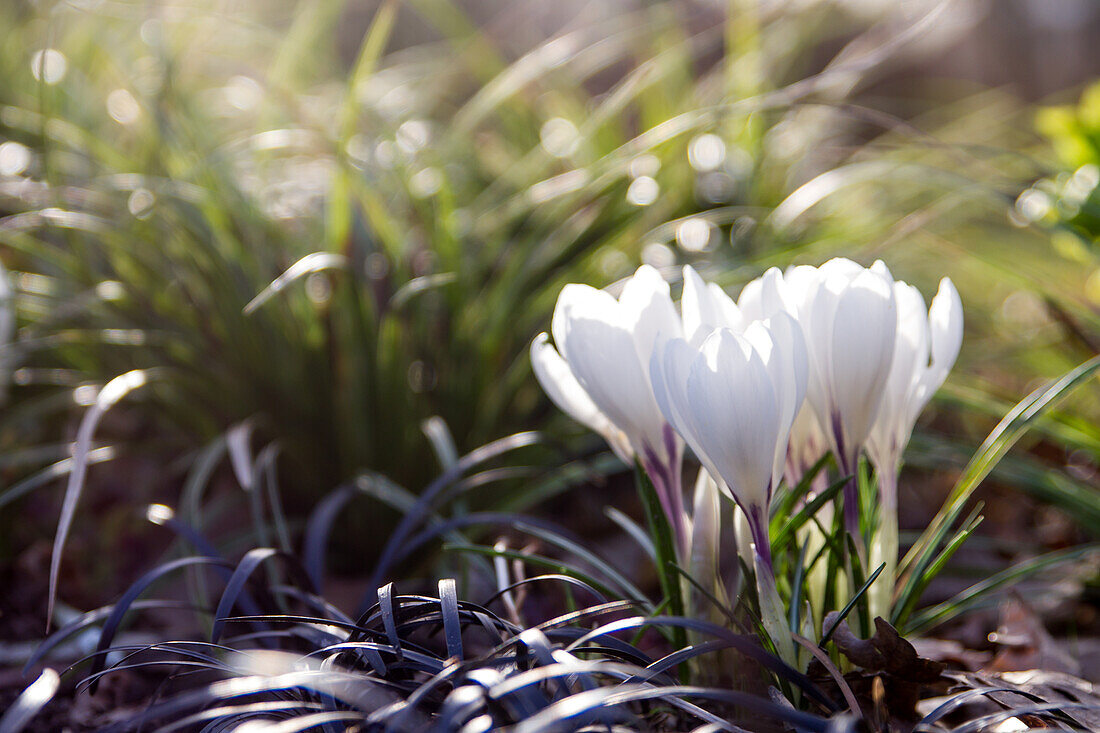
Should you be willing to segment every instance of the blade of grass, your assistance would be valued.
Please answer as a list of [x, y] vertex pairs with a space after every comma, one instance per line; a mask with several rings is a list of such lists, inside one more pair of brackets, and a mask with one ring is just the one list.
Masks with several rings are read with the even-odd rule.
[[73, 453], [73, 462], [64, 498], [57, 531], [54, 538], [49, 575], [46, 628], [48, 633], [51, 626], [56, 598], [62, 554], [75, 514], [77, 503], [83, 490], [95, 430], [102, 416], [114, 405], [129, 393], [145, 385], [151, 377], [151, 371], [133, 370], [117, 377], [106, 384], [97, 396], [95, 402], [81, 420]]
[[46, 668], [40, 674], [9, 706], [0, 719], [0, 733], [18, 733], [26, 728], [37, 714], [53, 699], [60, 686], [60, 678], [57, 672], [51, 668]]
[[988, 436], [969, 463], [939, 512], [908, 553], [898, 569], [903, 572], [921, 565], [927, 565], [929, 555], [937, 551], [947, 533], [961, 513], [966, 502], [992, 469], [1020, 438], [1056, 404], [1081, 386], [1091, 381], [1100, 369], [1100, 355], [1081, 364], [1048, 386], [1038, 388], [1009, 411]]
[[783, 515], [777, 515], [773, 520], [771, 529], [773, 553], [777, 555], [784, 551], [790, 541], [798, 530], [826, 504], [837, 496], [848, 482], [849, 478], [845, 477], [837, 481], [817, 495], [793, 516], [789, 520], [783, 521]]
[[931, 581], [942, 569], [957, 550], [973, 533], [983, 520], [979, 513], [982, 508], [980, 504], [970, 514], [962, 527], [935, 558], [930, 561], [927, 567], [919, 566], [913, 568], [895, 602], [891, 622], [900, 629], [907, 630], [906, 624], [909, 616], [913, 611], [925, 589]]
[[[667, 600], [670, 613], [674, 616], [684, 616], [684, 601], [681, 583], [675, 569], [677, 565], [677, 554], [671, 526], [663, 509], [655, 487], [639, 463], [635, 460], [635, 483], [645, 514], [656, 555], [656, 569], [663, 596]], [[674, 642], [679, 648], [687, 644], [686, 633], [682, 629], [674, 631]]]
[[797, 634], [801, 633], [800, 611], [803, 599], [805, 563], [810, 541], [808, 537], [801, 547], [798, 561], [795, 567], [795, 573], [792, 583], [789, 605], [789, 627], [792, 634]]
[[838, 626], [850, 613], [856, 606], [871, 585], [885, 568], [885, 564], [881, 564], [860, 588], [856, 592], [849, 601], [823, 635], [818, 645], [822, 648], [827, 643]]
[[1006, 569], [968, 588], [947, 601], [917, 613], [907, 628], [908, 633], [920, 633], [949, 620], [983, 603], [990, 593], [1004, 587], [1010, 586], [1022, 580], [1061, 564], [1075, 560], [1100, 551], [1100, 544], [1090, 544], [1082, 547], [1049, 553]]

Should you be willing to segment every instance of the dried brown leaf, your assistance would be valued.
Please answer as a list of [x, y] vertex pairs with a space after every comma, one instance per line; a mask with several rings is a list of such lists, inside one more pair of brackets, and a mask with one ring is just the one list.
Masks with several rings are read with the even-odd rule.
[[[937, 680], [946, 667], [942, 663], [920, 657], [913, 646], [907, 641], [886, 621], [879, 616], [874, 619], [876, 630], [871, 639], [863, 640], [850, 631], [846, 621], [842, 621], [834, 632], [833, 639], [840, 650], [852, 663], [868, 672], [885, 672], [899, 679], [917, 683], [931, 683]], [[831, 627], [837, 615], [831, 612], [825, 619], [825, 627]]]

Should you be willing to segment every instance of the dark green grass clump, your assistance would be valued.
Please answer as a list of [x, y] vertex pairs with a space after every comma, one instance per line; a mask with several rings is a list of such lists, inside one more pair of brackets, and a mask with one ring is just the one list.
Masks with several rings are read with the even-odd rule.
[[[85, 629], [101, 626], [97, 649], [64, 673], [80, 675], [76, 692], [94, 694], [104, 677], [129, 671], [166, 674], [160, 693], [148, 706], [107, 730], [230, 730], [249, 720], [280, 725], [272, 730], [486, 730], [507, 726], [519, 731], [600, 729], [631, 730], [740, 730], [731, 720], [755, 730], [857, 731], [854, 717], [838, 714], [838, 706], [811, 681], [767, 653], [752, 635], [736, 634], [719, 626], [688, 618], [640, 614], [636, 600], [607, 599], [602, 591], [574, 577], [554, 573], [530, 577], [501, 588], [480, 604], [459, 600], [454, 579], [439, 580], [437, 595], [397, 594], [389, 582], [374, 592], [377, 601], [357, 617], [348, 616], [316, 593], [311, 574], [295, 555], [268, 548], [252, 549], [235, 565], [228, 562], [191, 529], [174, 518], [161, 520], [199, 547], [201, 553], [167, 561], [140, 578], [116, 604], [86, 614], [51, 635], [28, 665], [34, 665], [60, 643]], [[720, 687], [690, 684], [690, 669], [701, 657], [727, 651], [738, 668], [773, 674], [799, 692], [813, 712], [799, 711], [785, 701]], [[183, 608], [209, 630], [201, 636], [142, 644], [124, 644], [116, 638], [121, 625], [145, 613]], [[221, 592], [211, 604], [141, 598], [156, 581], [189, 572], [220, 575]], [[573, 598], [573, 593], [598, 600], [532, 625], [519, 624], [512, 596], [528, 588]], [[686, 629], [697, 641], [674, 649], [662, 634], [672, 628]], [[23, 705], [33, 716], [33, 698]]]

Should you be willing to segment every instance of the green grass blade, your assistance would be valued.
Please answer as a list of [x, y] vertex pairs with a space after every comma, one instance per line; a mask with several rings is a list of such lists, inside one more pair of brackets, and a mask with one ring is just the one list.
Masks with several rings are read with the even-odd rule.
[[876, 579], [885, 568], [885, 563], [882, 563], [852, 597], [829, 628], [825, 631], [819, 644], [822, 648], [827, 643], [839, 625], [851, 612], [856, 606]]
[[789, 629], [794, 634], [801, 633], [800, 611], [803, 601], [805, 563], [809, 545], [809, 537], [807, 541], [803, 543], [795, 569], [795, 573], [792, 583], [789, 606]]
[[677, 558], [672, 530], [653, 485], [645, 471], [636, 462], [635, 469], [636, 486], [643, 506], [656, 554], [656, 568], [663, 595], [667, 599], [671, 615], [682, 616], [684, 612], [684, 604], [680, 581], [676, 572]]
[[841, 492], [848, 481], [848, 478], [842, 478], [817, 495], [809, 502], [793, 517], [784, 522], [781, 514], [772, 519], [772, 547], [773, 555], [777, 555], [785, 549], [798, 530], [808, 521], [826, 504], [833, 499]]
[[890, 622], [904, 631], [907, 620], [930, 582], [943, 568], [957, 550], [973, 533], [983, 520], [979, 513], [982, 505], [978, 505], [971, 513], [960, 529], [935, 558], [928, 561], [927, 566], [922, 564], [914, 567], [907, 577], [906, 582], [895, 603]]
[[1035, 390], [1011, 410], [991, 432], [963, 472], [944, 505], [904, 559], [899, 569], [903, 571], [921, 564], [927, 564], [926, 556], [936, 551], [949, 529], [961, 513], [966, 502], [1009, 449], [1055, 404], [1092, 379], [1100, 368], [1100, 356], [1096, 356], [1068, 372], [1052, 384]]
[[917, 613], [908, 625], [908, 632], [915, 634], [924, 632], [986, 602], [990, 593], [1013, 584], [1038, 573], [1064, 563], [1079, 559], [1100, 551], [1100, 544], [1093, 543], [1085, 546], [1049, 553], [1006, 569], [968, 588], [947, 601]]

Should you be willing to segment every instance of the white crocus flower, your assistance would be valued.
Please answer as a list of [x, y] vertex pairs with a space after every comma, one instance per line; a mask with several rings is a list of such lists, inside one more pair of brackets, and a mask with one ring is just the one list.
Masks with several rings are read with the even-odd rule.
[[[854, 475], [860, 454], [876, 418], [893, 357], [898, 316], [891, 273], [880, 260], [867, 269], [845, 258], [835, 258], [816, 268], [808, 266], [792, 267], [782, 275], [774, 268], [746, 286], [738, 303], [746, 318], [766, 317], [783, 310], [796, 318], [802, 328], [809, 360], [809, 377], [806, 398], [844, 474]], [[858, 535], [858, 502], [856, 482], [851, 481], [845, 490], [845, 519], [848, 532]]]
[[806, 348], [798, 325], [787, 313], [778, 313], [768, 320], [752, 322], [742, 335], [724, 327], [713, 331], [697, 347], [680, 338], [670, 339], [654, 352], [650, 366], [656, 399], [666, 417], [693, 450], [705, 469], [743, 511], [752, 541], [752, 557], [763, 624], [783, 658], [794, 664], [797, 658], [773, 575], [768, 524], [771, 497], [783, 471], [790, 427], [804, 397], [807, 375]]
[[656, 399], [669, 422], [692, 448], [699, 460], [746, 514], [757, 553], [769, 568], [771, 563], [767, 526], [771, 495], [782, 473], [791, 424], [804, 396], [807, 370], [805, 346], [796, 322], [782, 312], [767, 321], [752, 323], [742, 335], [723, 327], [712, 332], [697, 348], [680, 338], [671, 339], [654, 353], [650, 367]]
[[[780, 312], [785, 312], [798, 320], [801, 314], [808, 318], [809, 303], [816, 291], [810, 287], [801, 288], [792, 293], [786, 283], [783, 274], [778, 268], [772, 267], [759, 277], [746, 284], [740, 293], [737, 304], [743, 318], [755, 320], [763, 319]], [[799, 482], [806, 471], [816, 463], [829, 449], [829, 444], [811, 405], [806, 400], [797, 414], [790, 433], [785, 475], [788, 485], [793, 486]], [[816, 268], [807, 268], [812, 272]]]
[[[896, 476], [904, 450], [910, 438], [916, 419], [946, 378], [960, 351], [963, 333], [963, 317], [961, 300], [950, 278], [943, 278], [930, 307], [926, 313], [923, 298], [915, 287], [900, 281], [893, 285], [898, 306], [897, 330], [892, 365], [883, 393], [881, 408], [867, 440], [867, 452], [881, 480]], [[887, 482], [892, 489], [895, 483]]]
[[865, 269], [848, 260], [836, 259], [826, 263], [818, 271], [821, 276], [805, 328], [812, 371], [810, 396], [812, 405], [845, 473], [854, 473], [859, 455], [877, 415], [882, 394], [892, 363], [897, 323], [897, 311], [890, 272], [881, 261], [876, 261], [871, 268]]
[[943, 278], [930, 307], [926, 312], [923, 298], [915, 287], [900, 281], [893, 284], [898, 308], [897, 330], [892, 366], [883, 391], [882, 404], [865, 446], [879, 480], [882, 524], [872, 548], [871, 567], [885, 562], [884, 581], [870, 590], [873, 610], [880, 614], [888, 612], [897, 558], [897, 477], [903, 452], [910, 439], [917, 417], [946, 378], [960, 351], [963, 332], [962, 303], [950, 278]]
[[681, 489], [682, 442], [657, 407], [647, 365], [658, 338], [681, 338], [683, 325], [670, 296], [669, 286], [654, 268], [643, 265], [626, 283], [618, 300], [604, 291], [580, 284], [566, 284], [558, 298], [551, 329], [556, 351], [541, 333], [532, 345], [531, 353], [536, 376], [551, 399], [570, 415], [603, 436], [619, 456], [629, 463], [636, 456], [652, 481], [671, 524], [681, 552], [687, 552], [686, 522]]

